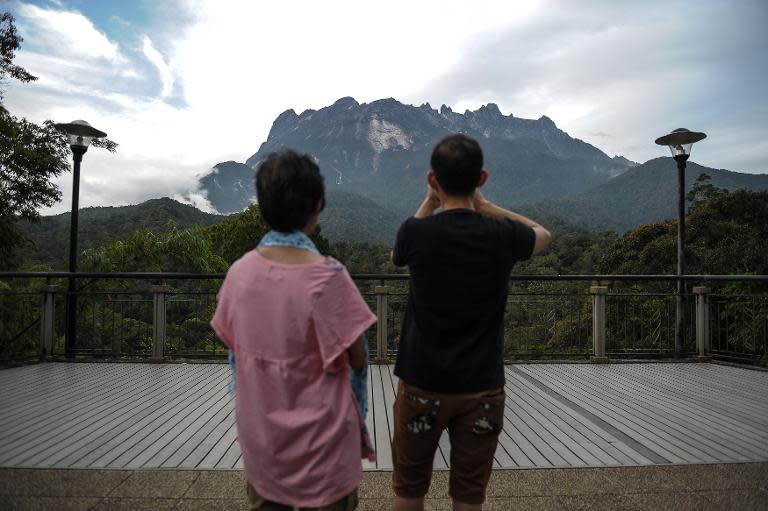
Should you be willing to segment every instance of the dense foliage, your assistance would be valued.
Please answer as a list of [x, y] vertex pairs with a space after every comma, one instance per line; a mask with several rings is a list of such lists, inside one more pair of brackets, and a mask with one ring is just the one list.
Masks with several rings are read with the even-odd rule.
[[[267, 228], [256, 205], [229, 217], [208, 215], [200, 217], [211, 224], [206, 226], [158, 222], [164, 215], [179, 218], [188, 213], [185, 206], [166, 199], [133, 208], [100, 208], [93, 211], [106, 235], [130, 225], [139, 228], [83, 250], [80, 267], [85, 271], [146, 271], [223, 272], [235, 260], [254, 247]], [[215, 307], [214, 295], [221, 281], [122, 281], [97, 279], [81, 283], [84, 293], [78, 303], [83, 346], [95, 353], [128, 356], [149, 356], [152, 338], [152, 285], [162, 284], [168, 294], [166, 352], [170, 354], [220, 355], [224, 352], [207, 324]], [[687, 226], [689, 273], [768, 273], [765, 241], [768, 235], [768, 192], [729, 191], [716, 187], [703, 175], [692, 188]], [[618, 237], [612, 233], [586, 232], [553, 217], [539, 217], [556, 234], [548, 251], [516, 266], [515, 274], [591, 274], [674, 273], [676, 252], [676, 222], [643, 225]], [[591, 350], [591, 303], [587, 290], [590, 282], [555, 282], [527, 281], [513, 283], [505, 317], [505, 343], [507, 357], [585, 357]], [[669, 352], [674, 332], [674, 306], [673, 283], [612, 285], [608, 316], [609, 348], [615, 352], [630, 349], [632, 354]], [[722, 285], [716, 290], [724, 297], [738, 297], [713, 312], [726, 328], [712, 333], [726, 339], [734, 349], [760, 352], [754, 341], [759, 338], [768, 300], [751, 299], [742, 286]], [[361, 242], [329, 242], [319, 233], [312, 236], [321, 251], [342, 261], [352, 274], [405, 272], [389, 262], [391, 246]], [[1, 284], [7, 290], [30, 292], [31, 300], [4, 301], [2, 333], [35, 346], [35, 291], [43, 282], [17, 281]], [[389, 345], [397, 344], [407, 293], [407, 282], [389, 281]], [[373, 306], [375, 281], [359, 281], [362, 290]], [[692, 333], [689, 329], [688, 348], [692, 350]], [[147, 207], [154, 213], [142, 214], [140, 208]], [[15, 350], [20, 341], [5, 346]]]
[[[692, 204], [686, 219], [686, 274], [768, 274], [768, 191], [735, 190], [730, 192], [712, 185], [705, 173], [697, 181], [688, 197]], [[676, 268], [677, 222], [671, 220], [642, 226], [628, 232], [605, 250], [597, 269], [602, 273], [627, 274], [674, 274]]]
[[[7, 270], [15, 267], [18, 263], [15, 250], [27, 240], [16, 223], [21, 219], [34, 222], [39, 219], [38, 209], [52, 205], [60, 199], [60, 191], [50, 180], [69, 169], [69, 149], [66, 137], [56, 129], [52, 122], [47, 121], [39, 125], [13, 115], [2, 104], [2, 90], [0, 90], [0, 270]], [[13, 59], [23, 40], [16, 30], [13, 16], [7, 12], [0, 14], [0, 84], [9, 77], [25, 83], [38, 79], [18, 65], [13, 64]], [[93, 144], [113, 151], [118, 147], [112, 141], [104, 140]]]
[[[81, 209], [79, 213], [78, 243], [82, 250], [103, 247], [112, 240], [126, 238], [134, 231], [147, 230], [159, 236], [167, 229], [169, 222], [173, 222], [178, 229], [185, 229], [195, 226], [206, 227], [222, 221], [225, 217], [213, 214], [205, 213], [191, 206], [180, 203], [169, 198], [149, 200], [139, 205], [116, 207], [96, 207]], [[65, 269], [69, 245], [70, 213], [63, 213], [58, 215], [41, 217], [39, 222], [20, 221], [18, 226], [22, 233], [35, 242], [21, 248], [18, 253], [25, 266], [36, 264], [45, 264], [54, 269]]]

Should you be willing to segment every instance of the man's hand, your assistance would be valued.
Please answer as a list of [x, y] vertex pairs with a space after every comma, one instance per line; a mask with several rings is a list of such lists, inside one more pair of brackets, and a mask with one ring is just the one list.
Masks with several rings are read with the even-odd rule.
[[490, 202], [484, 197], [479, 188], [476, 188], [472, 198], [472, 201], [474, 209], [479, 212]]
[[426, 195], [419, 208], [413, 217], [420, 218], [432, 215], [436, 209], [440, 207], [441, 203], [439, 198], [435, 189], [431, 187], [428, 182]]
[[440, 205], [440, 200], [438, 194], [437, 196], [437, 191], [428, 184], [427, 185], [427, 189], [426, 194], [425, 201], [429, 201], [433, 205], [434, 205], [436, 210]]

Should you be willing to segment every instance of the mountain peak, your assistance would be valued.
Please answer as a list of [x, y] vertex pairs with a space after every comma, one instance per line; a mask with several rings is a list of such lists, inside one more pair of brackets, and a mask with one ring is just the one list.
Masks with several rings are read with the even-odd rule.
[[395, 98], [389, 97], [390, 98], [385, 98], [374, 101], [370, 103], [370, 106], [377, 107], [389, 107], [404, 106], [399, 102]]
[[537, 120], [548, 127], [557, 128], [556, 124], [552, 120], [552, 119], [545, 115], [543, 115]]
[[275, 120], [273, 124], [280, 124], [288, 120], [292, 120], [298, 116], [295, 111], [291, 107], [291, 109], [286, 110], [279, 115]]
[[359, 106], [359, 104], [353, 97], [347, 96], [348, 97], [343, 97], [339, 99], [333, 103], [332, 107], [337, 108], [343, 107], [347, 109], [353, 108]]
[[489, 103], [486, 105], [484, 105], [474, 112], [477, 113], [482, 113], [489, 114], [495, 116], [503, 116], [497, 104], [493, 103]]

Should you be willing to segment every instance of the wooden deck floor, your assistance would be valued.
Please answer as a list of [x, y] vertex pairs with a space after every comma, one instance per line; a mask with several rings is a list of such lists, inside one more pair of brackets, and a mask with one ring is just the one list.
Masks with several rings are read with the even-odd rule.
[[[756, 461], [768, 461], [768, 373], [712, 364], [652, 364], [523, 364], [507, 366], [505, 423], [494, 462], [497, 468], [542, 467], [618, 466]], [[229, 378], [228, 366], [221, 364], [50, 363], [0, 370], [0, 467], [76, 467], [233, 469], [243, 466], [235, 434], [232, 402], [227, 390]], [[391, 412], [397, 381], [390, 366], [371, 366], [369, 427], [375, 438], [379, 462], [363, 464], [366, 470], [391, 470]], [[435, 469], [448, 468], [451, 449], [445, 436], [435, 457]]]

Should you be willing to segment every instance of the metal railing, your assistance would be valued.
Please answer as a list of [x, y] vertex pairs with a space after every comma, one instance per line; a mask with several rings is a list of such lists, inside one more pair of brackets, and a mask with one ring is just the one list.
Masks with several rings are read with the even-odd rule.
[[[590, 358], [596, 362], [606, 362], [609, 358], [674, 356], [676, 276], [658, 275], [513, 275], [504, 316], [504, 353], [506, 360], [541, 358]], [[216, 306], [215, 294], [225, 274], [153, 273], [78, 273], [77, 340], [74, 356], [165, 360], [169, 359], [225, 357], [226, 350], [208, 325]], [[711, 356], [745, 362], [765, 363], [768, 344], [768, 276], [683, 276], [685, 284], [698, 284], [684, 295], [686, 305], [685, 352], [703, 357]], [[56, 283], [71, 276], [68, 272], [27, 273], [0, 273], [0, 328], [0, 363], [62, 356], [64, 352], [66, 288]], [[371, 360], [382, 364], [395, 360], [408, 293], [408, 275], [352, 275], [379, 322], [368, 331]]]

